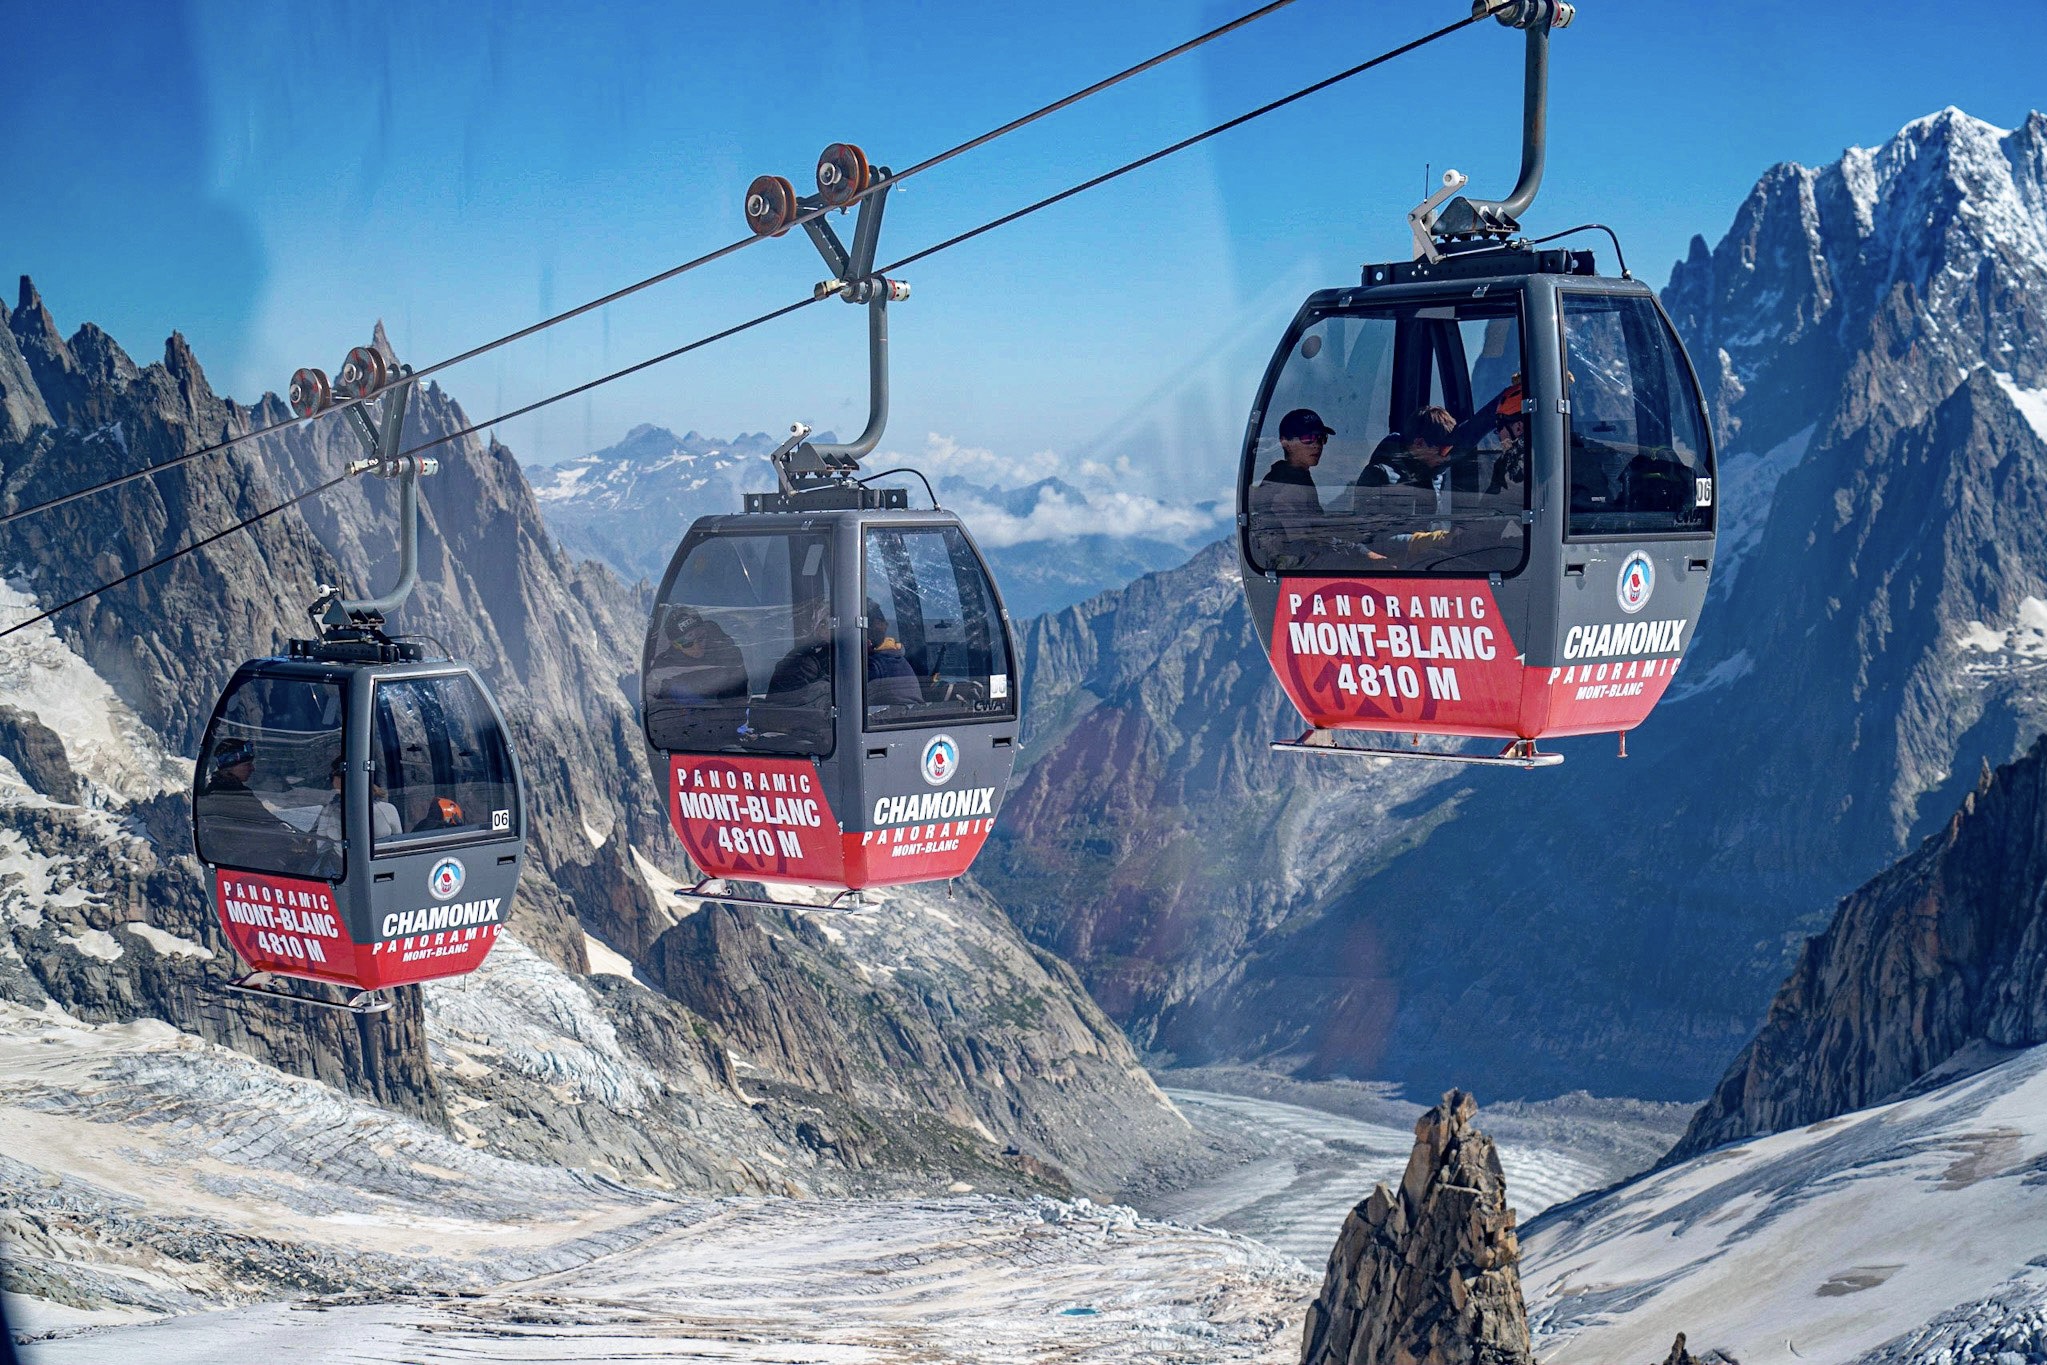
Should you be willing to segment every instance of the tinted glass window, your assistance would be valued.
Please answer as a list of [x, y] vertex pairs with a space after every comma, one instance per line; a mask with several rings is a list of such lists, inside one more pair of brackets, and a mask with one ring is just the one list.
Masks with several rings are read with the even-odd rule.
[[1520, 416], [1523, 349], [1517, 299], [1511, 297], [1392, 307], [1336, 309], [1311, 318], [1296, 336], [1262, 412], [1249, 455], [1248, 529], [1252, 561], [1258, 568], [1343, 572], [1467, 574], [1516, 571], [1525, 557], [1527, 489], [1527, 428]]
[[1681, 362], [1677, 341], [1651, 300], [1645, 297], [1565, 293], [1563, 303], [1570, 405], [1569, 423], [1570, 535], [1709, 531], [1712, 527], [1711, 469], [1705, 422], [1695, 390]]
[[1007, 718], [1015, 715], [1015, 698], [1006, 643], [996, 599], [984, 571], [965, 535], [956, 527], [871, 528], [865, 533], [863, 642], [865, 719], [870, 729], [909, 724]]
[[458, 675], [378, 681], [373, 694], [375, 724], [370, 812], [373, 857], [433, 844], [515, 836], [519, 830], [516, 791], [507, 744], [474, 678]]
[[223, 700], [204, 739], [197, 767], [194, 801], [198, 850], [208, 863], [325, 880], [342, 879], [345, 814], [339, 793], [345, 711], [344, 689], [339, 682], [245, 675]]
[[643, 707], [648, 738], [658, 748], [674, 751], [826, 755], [832, 751], [833, 677], [829, 535], [823, 531], [788, 533], [712, 533], [691, 538], [664, 584], [654, 609], [643, 665]]

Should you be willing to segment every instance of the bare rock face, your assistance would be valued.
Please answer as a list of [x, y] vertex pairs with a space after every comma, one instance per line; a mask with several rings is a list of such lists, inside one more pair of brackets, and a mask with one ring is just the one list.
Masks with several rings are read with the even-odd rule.
[[1533, 1355], [1517, 1267], [1520, 1247], [1495, 1144], [1471, 1124], [1478, 1108], [1470, 1094], [1454, 1089], [1416, 1123], [1416, 1144], [1397, 1192], [1380, 1185], [1347, 1218], [1329, 1263], [1322, 1292], [1308, 1312], [1302, 1365], [1532, 1365]]
[[1971, 1051], [1988, 1055], [2047, 1042], [2047, 824], [2047, 738], [2022, 759], [1987, 773], [1942, 830], [1909, 856], [1841, 901], [1829, 929], [1809, 940], [1754, 1038], [1736, 1060], [1665, 1162], [1681, 1160], [1733, 1141], [1794, 1128], [1884, 1101], [1935, 1071], [1965, 1064]]

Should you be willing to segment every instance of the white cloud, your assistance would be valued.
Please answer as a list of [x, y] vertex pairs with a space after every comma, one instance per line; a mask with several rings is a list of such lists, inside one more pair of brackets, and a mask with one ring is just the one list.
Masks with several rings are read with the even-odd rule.
[[940, 488], [964, 483], [997, 489], [1018, 489], [1053, 477], [1072, 490], [1048, 489], [1038, 493], [1028, 511], [1020, 515], [956, 487], [940, 494], [946, 505], [970, 524], [977, 540], [992, 549], [1033, 542], [1065, 540], [1087, 535], [1144, 536], [1173, 542], [1212, 535], [1225, 517], [1226, 490], [1216, 488], [1204, 506], [1152, 496], [1127, 458], [1111, 460], [1073, 459], [1052, 451], [1039, 451], [1021, 459], [961, 444], [952, 438], [932, 432], [921, 455], [880, 454], [866, 462], [879, 468], [918, 467]]

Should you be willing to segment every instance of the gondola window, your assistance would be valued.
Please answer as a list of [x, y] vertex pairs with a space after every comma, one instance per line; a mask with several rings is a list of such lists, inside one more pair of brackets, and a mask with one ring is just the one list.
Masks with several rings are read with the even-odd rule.
[[1563, 299], [1569, 385], [1570, 536], [1707, 533], [1712, 530], [1711, 468], [1705, 423], [1697, 392], [1679, 357], [1678, 344], [1652, 300], [1640, 296], [1568, 292]]
[[1247, 513], [1252, 562], [1262, 571], [1463, 575], [1517, 572], [1526, 556], [1529, 459], [1523, 404], [1524, 354], [1518, 301], [1477, 299], [1334, 310], [1309, 317], [1297, 331], [1261, 416], [1251, 456]]
[[211, 864], [286, 875], [338, 881], [343, 878], [346, 825], [339, 770], [343, 754], [344, 689], [338, 683], [248, 674], [223, 701], [204, 740], [199, 761], [200, 783], [195, 801], [197, 842], [201, 858]]
[[929, 723], [1005, 719], [1015, 716], [1015, 695], [999, 612], [984, 569], [968, 541], [956, 526], [869, 528], [865, 533], [863, 639], [865, 716], [868, 729]]
[[663, 750], [828, 756], [833, 748], [834, 683], [829, 535], [821, 531], [763, 534], [703, 533], [686, 545], [658, 594], [643, 667], [647, 733]]
[[474, 681], [464, 674], [379, 680], [372, 696], [376, 724], [369, 793], [373, 856], [413, 851], [422, 847], [504, 837], [515, 832], [517, 806], [507, 745]]

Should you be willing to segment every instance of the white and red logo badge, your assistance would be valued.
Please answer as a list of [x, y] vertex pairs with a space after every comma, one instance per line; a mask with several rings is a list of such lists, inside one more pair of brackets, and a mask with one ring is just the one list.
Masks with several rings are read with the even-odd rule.
[[1636, 551], [1623, 562], [1617, 583], [1617, 600], [1623, 611], [1630, 614], [1637, 613], [1647, 605], [1653, 593], [1655, 578], [1654, 562], [1643, 551]]
[[941, 734], [932, 738], [925, 746], [921, 760], [921, 771], [923, 779], [929, 786], [941, 786], [950, 781], [956, 772], [959, 760], [959, 753], [956, 742], [948, 735]]
[[451, 899], [460, 892], [466, 877], [466, 870], [459, 858], [445, 857], [437, 862], [431, 870], [428, 884], [431, 895], [437, 900], [444, 901]]

